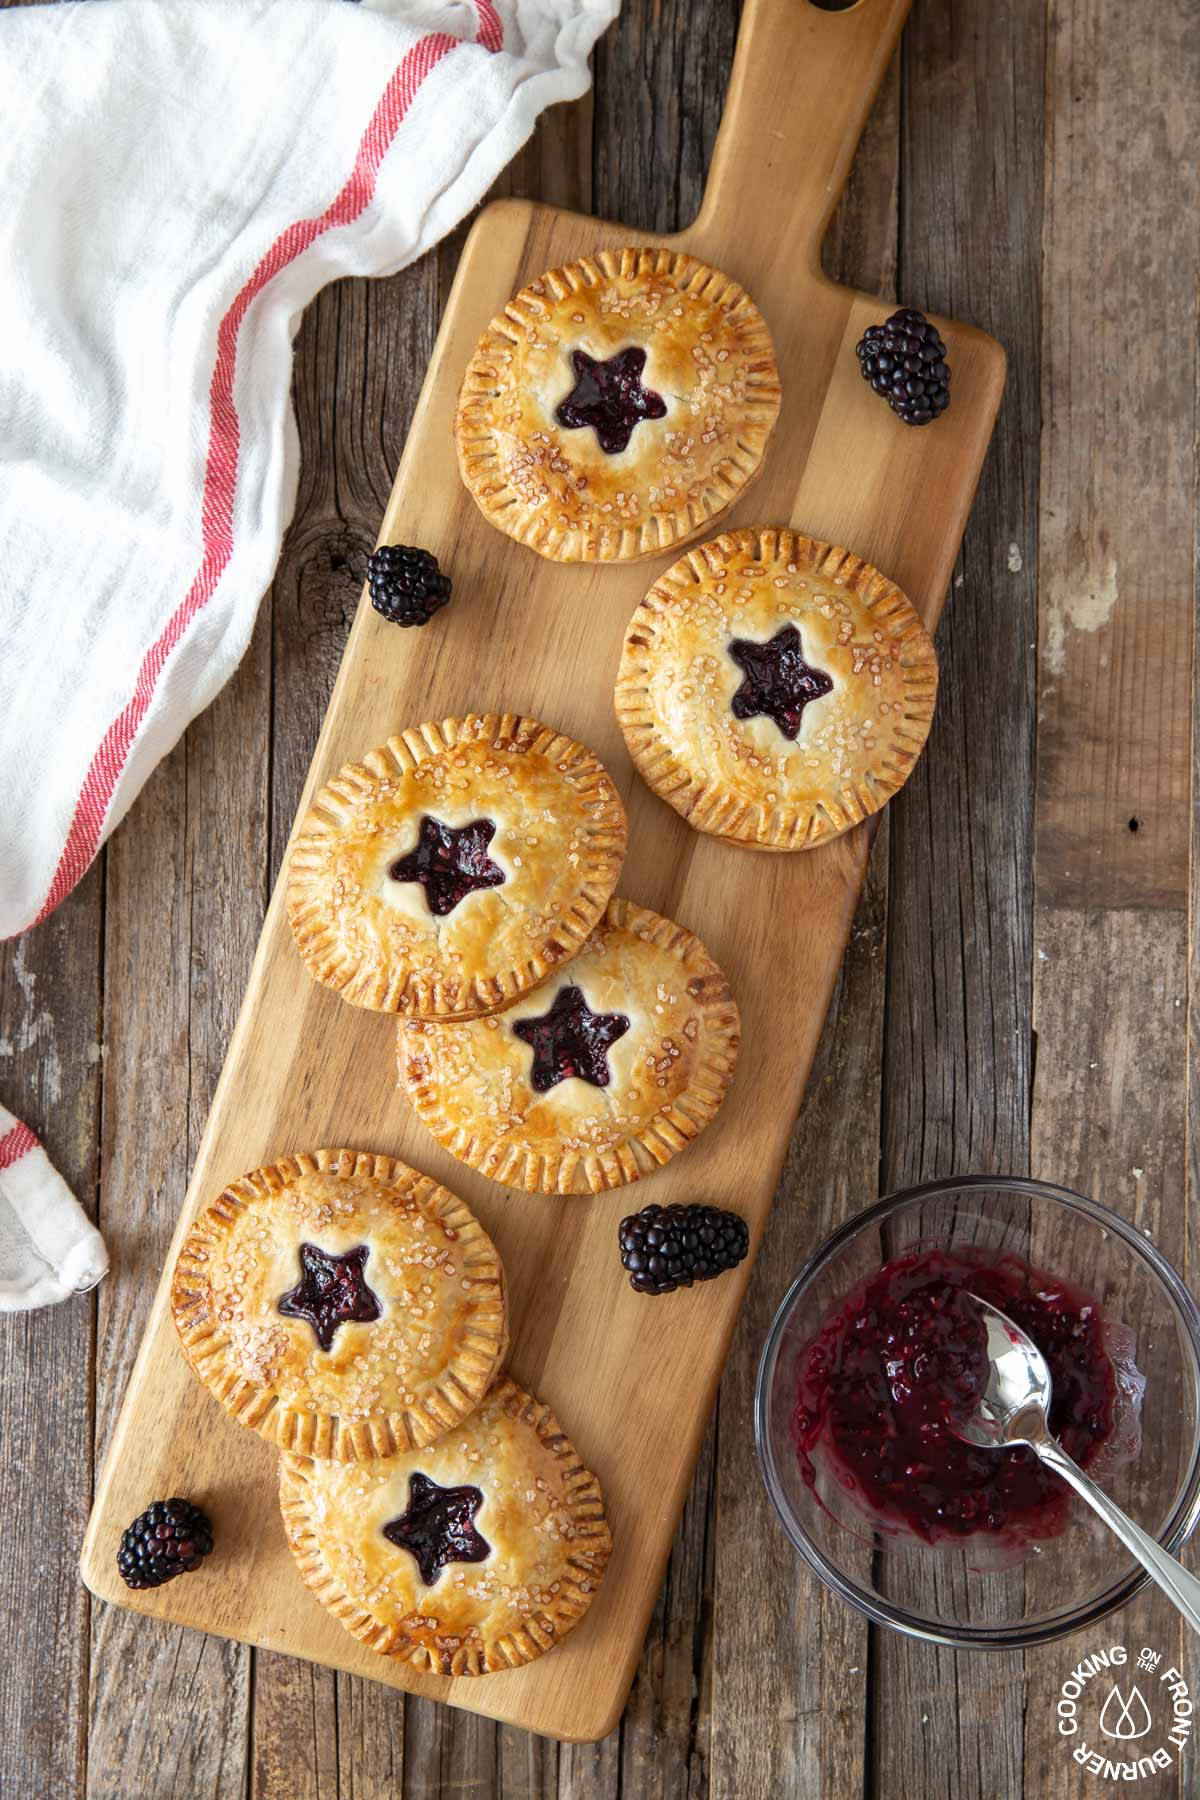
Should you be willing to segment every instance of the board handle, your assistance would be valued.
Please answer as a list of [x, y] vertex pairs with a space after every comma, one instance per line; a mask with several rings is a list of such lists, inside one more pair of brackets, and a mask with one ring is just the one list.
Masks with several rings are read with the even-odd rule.
[[701, 209], [689, 238], [701, 237], [713, 250], [742, 248], [746, 267], [773, 268], [785, 260], [817, 273], [823, 235], [843, 187], [868, 114], [910, 8], [911, 0], [862, 0], [842, 11], [828, 11], [808, 0], [745, 0], [728, 94]]

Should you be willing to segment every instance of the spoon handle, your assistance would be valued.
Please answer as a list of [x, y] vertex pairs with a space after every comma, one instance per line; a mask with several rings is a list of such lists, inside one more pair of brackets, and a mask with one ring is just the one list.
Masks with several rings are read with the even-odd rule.
[[1075, 1489], [1126, 1546], [1173, 1602], [1193, 1630], [1200, 1635], [1200, 1581], [1124, 1513], [1101, 1488], [1094, 1483], [1048, 1434], [1032, 1446], [1042, 1461], [1052, 1468]]

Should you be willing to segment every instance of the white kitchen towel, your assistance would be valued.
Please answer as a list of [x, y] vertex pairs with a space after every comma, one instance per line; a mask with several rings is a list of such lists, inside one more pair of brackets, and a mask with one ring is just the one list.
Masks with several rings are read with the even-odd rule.
[[0, 1312], [25, 1310], [48, 1305], [95, 1287], [109, 1265], [103, 1241], [50, 1161], [36, 1136], [0, 1105]]
[[394, 272], [428, 249], [478, 202], [547, 106], [586, 91], [588, 54], [620, 0], [92, 0], [0, 10], [0, 727], [0, 939], [15, 935], [49, 913], [74, 887], [157, 763], [229, 677], [245, 649], [295, 501], [298, 453], [289, 395], [292, 339], [305, 303], [332, 278]]

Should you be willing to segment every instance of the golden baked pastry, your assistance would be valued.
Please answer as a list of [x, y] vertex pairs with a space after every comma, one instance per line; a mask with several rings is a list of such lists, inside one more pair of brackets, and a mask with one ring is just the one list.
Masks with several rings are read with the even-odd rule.
[[787, 530], [763, 529], [729, 532], [687, 553], [657, 580], [630, 620], [617, 679], [615, 708], [632, 757], [647, 784], [699, 830], [763, 850], [801, 850], [825, 842], [875, 812], [906, 780], [925, 742], [934, 710], [938, 666], [931, 639], [905, 595], [874, 567], [846, 551]]
[[171, 1302], [184, 1353], [197, 1375], [237, 1420], [283, 1448], [346, 1463], [385, 1456], [426, 1444], [455, 1425], [479, 1402], [502, 1360], [508, 1338], [503, 1269], [492, 1242], [461, 1199], [392, 1157], [343, 1150], [318, 1150], [257, 1169], [232, 1183], [199, 1217], [184, 1241], [172, 1278]]
[[414, 1020], [398, 1024], [399, 1075], [421, 1120], [454, 1156], [499, 1182], [530, 1191], [557, 1194], [594, 1193], [635, 1181], [665, 1163], [700, 1132], [717, 1112], [734, 1072], [739, 1039], [739, 1015], [728, 981], [698, 939], [678, 924], [620, 898], [613, 898], [602, 921], [569, 967], [502, 1014], [459, 1027]]
[[599, 252], [544, 274], [521, 290], [487, 328], [468, 366], [454, 423], [459, 465], [465, 483], [492, 524], [547, 557], [563, 561], [622, 561], [659, 553], [698, 534], [739, 496], [759, 470], [781, 406], [779, 378], [768, 328], [749, 296], [725, 275], [688, 255], [657, 247]]
[[600, 1488], [548, 1409], [502, 1376], [468, 1420], [427, 1448], [383, 1461], [349, 1467], [288, 1455], [280, 1460], [280, 1503], [288, 1540], [306, 1584], [343, 1626], [370, 1647], [433, 1674], [478, 1675], [527, 1664], [566, 1636], [588, 1609], [603, 1577], [612, 1545]]
[[294, 938], [310, 973], [354, 1005], [426, 1017], [473, 1018], [509, 1004], [571, 957], [600, 917], [619, 874], [625, 850], [625, 817], [620, 795], [591, 751], [534, 719], [492, 714], [418, 725], [341, 770], [317, 795], [300, 828], [289, 862], [287, 907]]

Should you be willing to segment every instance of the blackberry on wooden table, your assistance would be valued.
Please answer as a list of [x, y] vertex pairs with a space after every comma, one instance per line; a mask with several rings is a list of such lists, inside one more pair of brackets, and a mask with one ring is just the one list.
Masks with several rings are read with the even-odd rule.
[[739, 1264], [749, 1251], [749, 1236], [746, 1222], [736, 1213], [701, 1204], [662, 1206], [650, 1205], [621, 1221], [618, 1236], [622, 1264], [629, 1273], [632, 1287], [639, 1292], [660, 1295], [700, 1281], [712, 1279]]

